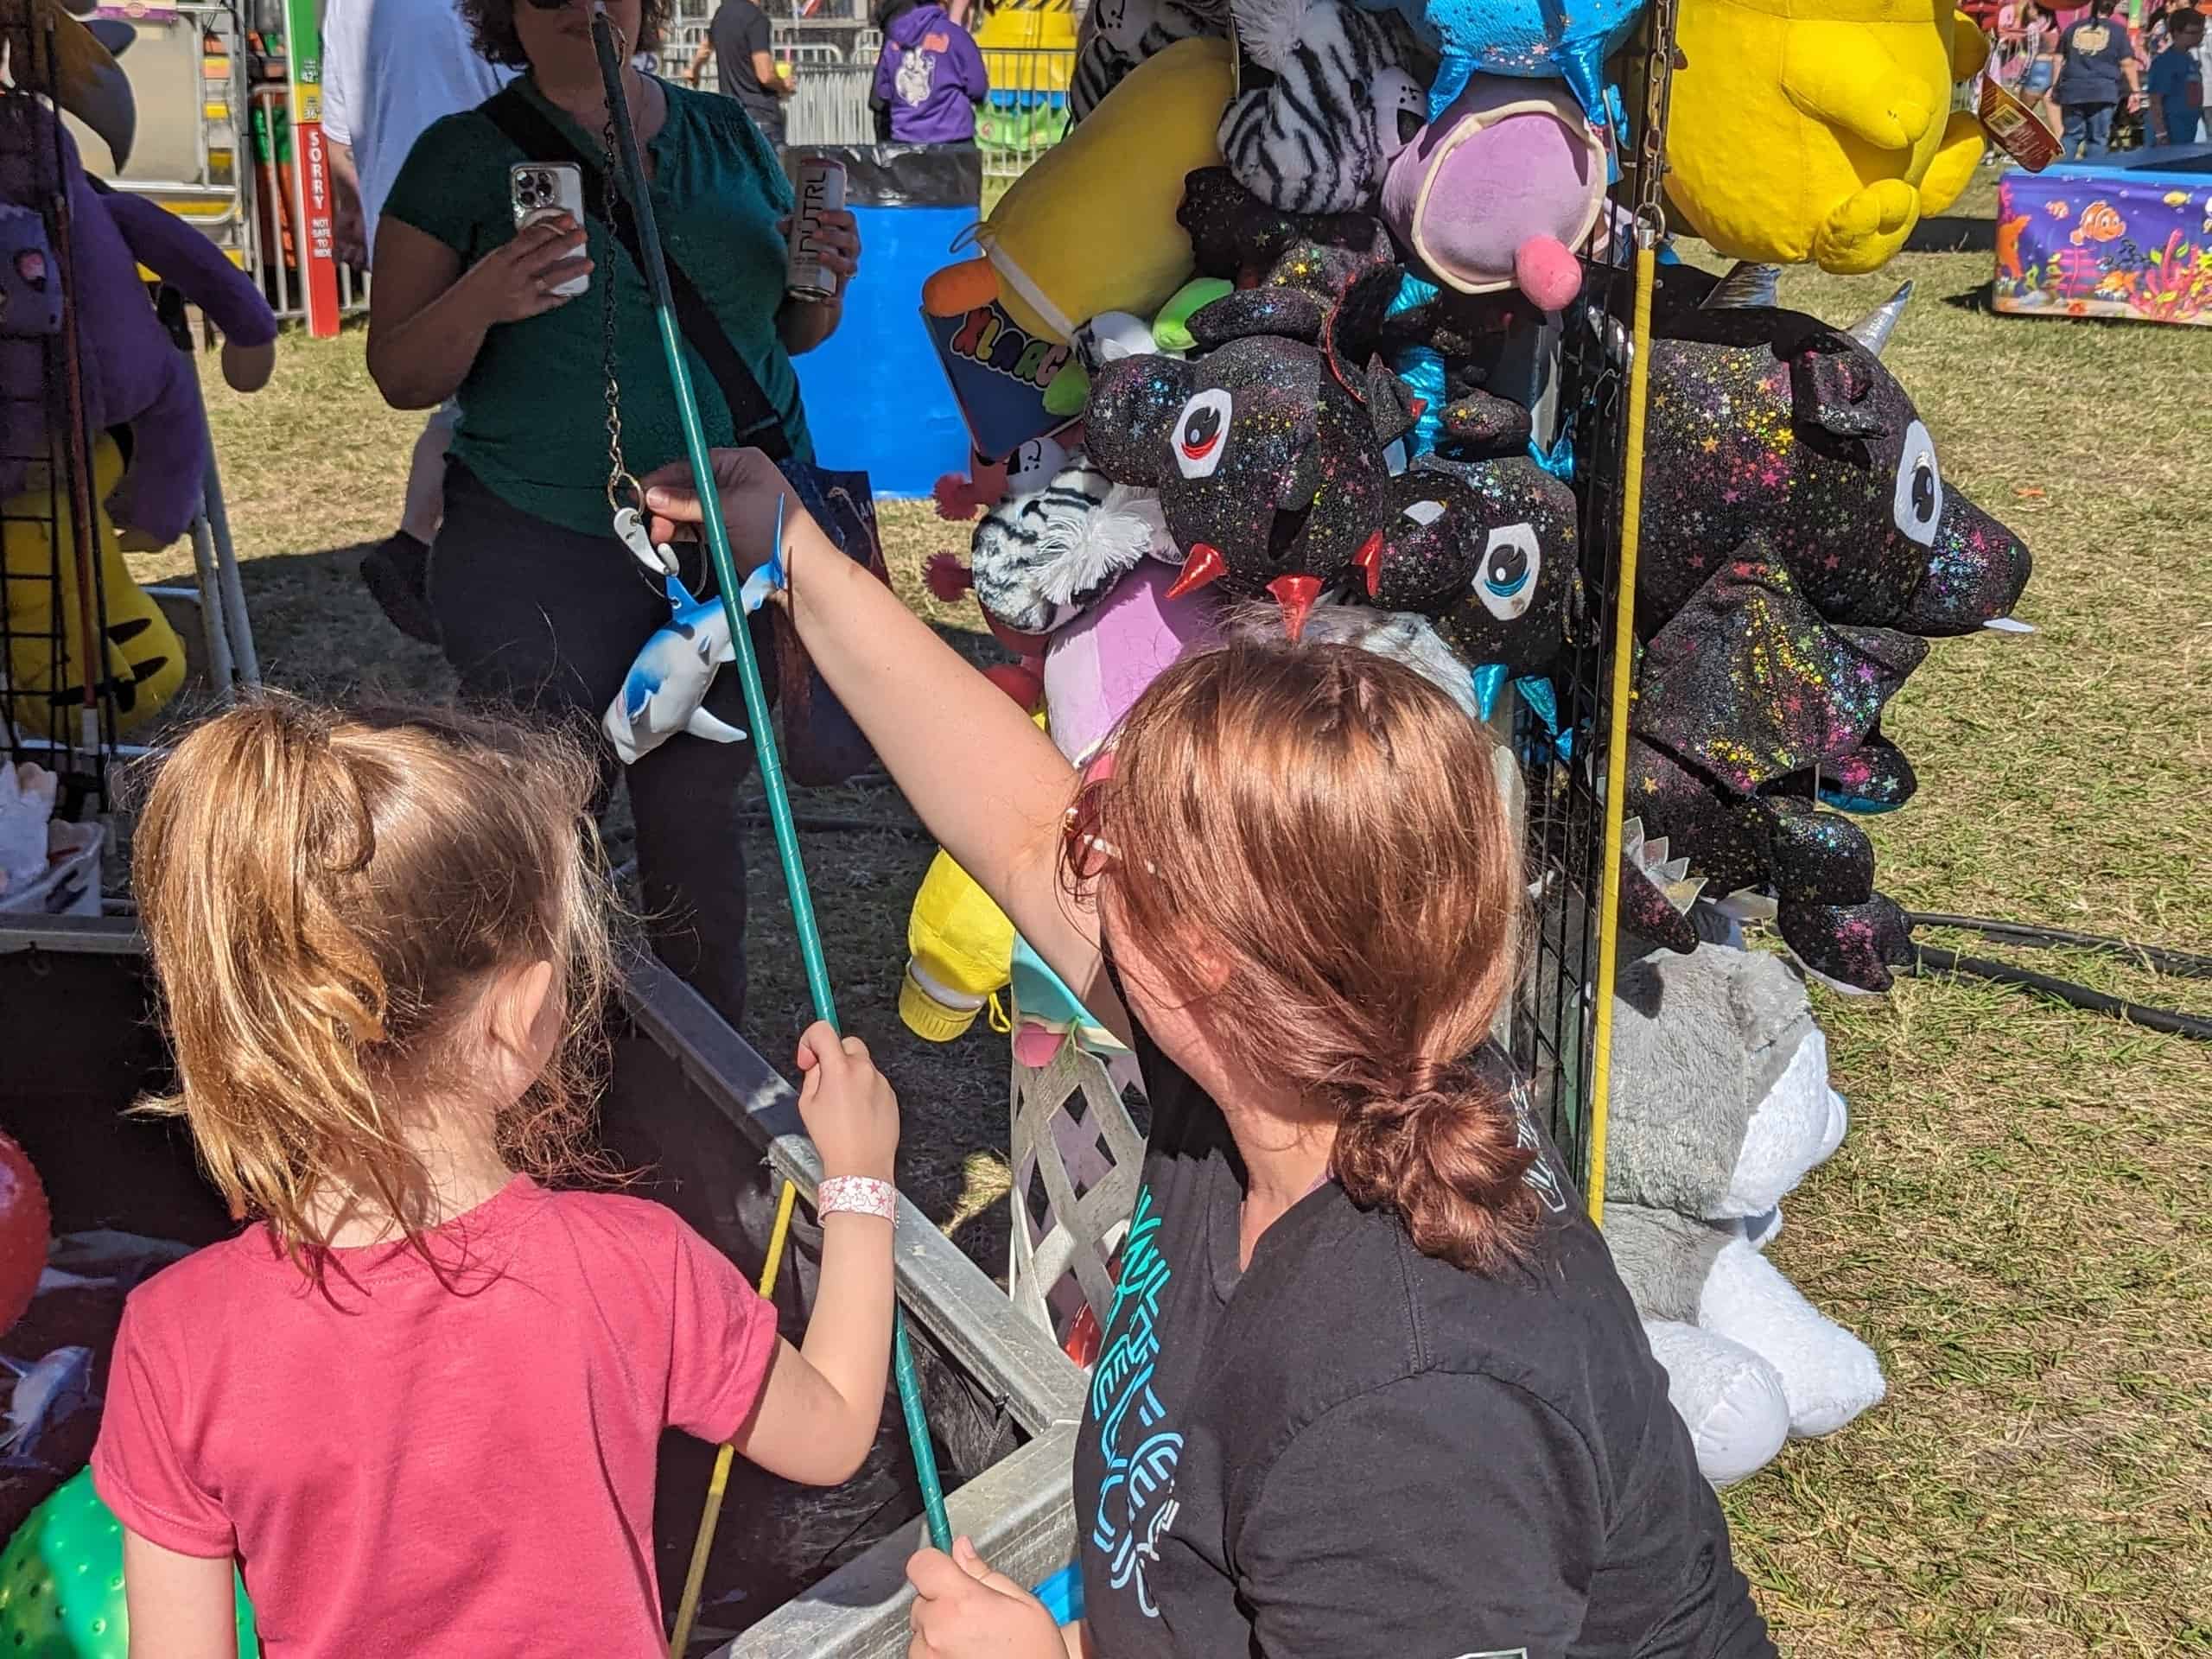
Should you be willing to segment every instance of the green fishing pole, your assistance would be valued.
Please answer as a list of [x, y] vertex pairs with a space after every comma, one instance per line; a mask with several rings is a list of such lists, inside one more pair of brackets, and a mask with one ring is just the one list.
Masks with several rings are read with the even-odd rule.
[[[622, 85], [622, 53], [603, 0], [591, 0], [591, 29], [609, 117], [616, 137], [620, 181], [636, 221], [639, 251], [681, 421], [687, 457], [701, 503], [702, 531], [732, 636], [735, 661], [756, 749], [771, 827], [790, 899], [793, 925], [816, 1016], [836, 1027], [839, 1022], [760, 672], [741, 607], [741, 591], [681, 337], [639, 144]], [[938, 1549], [950, 1550], [952, 1537], [916, 1370], [902, 1318], [894, 1305], [893, 1369], [931, 1541]]]

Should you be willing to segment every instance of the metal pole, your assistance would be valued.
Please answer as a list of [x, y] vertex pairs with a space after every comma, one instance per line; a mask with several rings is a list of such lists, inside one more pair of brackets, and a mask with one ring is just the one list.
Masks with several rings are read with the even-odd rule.
[[[603, 0], [591, 0], [592, 32], [610, 118], [616, 130], [621, 184], [636, 221], [641, 259], [683, 428], [687, 456], [702, 507], [702, 530], [732, 635], [735, 659], [762, 776], [764, 792], [813, 1006], [817, 1018], [836, 1026], [836, 1009], [763, 683], [740, 600], [741, 586], [732, 556], [673, 304], [639, 145], [622, 85], [623, 62]], [[901, 1319], [894, 1309], [893, 1368], [932, 1542], [949, 1551], [952, 1540], [914, 1363]]]

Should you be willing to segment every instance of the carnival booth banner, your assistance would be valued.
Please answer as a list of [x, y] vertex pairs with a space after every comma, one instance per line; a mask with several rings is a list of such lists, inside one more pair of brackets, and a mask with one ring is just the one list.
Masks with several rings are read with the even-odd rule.
[[2011, 172], [1999, 181], [1993, 304], [2002, 313], [2131, 319], [2177, 324], [2212, 325], [2212, 146], [2205, 146], [2191, 159], [2183, 152], [2171, 167], [2122, 168], [2056, 165], [2040, 175]]

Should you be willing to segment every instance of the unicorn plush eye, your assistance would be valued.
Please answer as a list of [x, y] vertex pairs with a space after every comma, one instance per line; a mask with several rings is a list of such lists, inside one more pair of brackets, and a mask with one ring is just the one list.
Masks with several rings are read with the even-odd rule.
[[1922, 547], [1933, 545], [1942, 513], [1945, 494], [1931, 436], [1925, 427], [1916, 419], [1908, 428], [1895, 481], [1893, 519], [1898, 532]]
[[1487, 610], [1500, 621], [1512, 621], [1526, 613], [1534, 601], [1541, 562], [1541, 550], [1533, 526], [1526, 522], [1493, 529], [1490, 533], [1480, 570], [1472, 583], [1477, 596]]
[[1176, 418], [1172, 440], [1177, 465], [1184, 478], [1194, 480], [1211, 477], [1220, 462], [1230, 426], [1231, 406], [1229, 391], [1217, 387], [1194, 394]]

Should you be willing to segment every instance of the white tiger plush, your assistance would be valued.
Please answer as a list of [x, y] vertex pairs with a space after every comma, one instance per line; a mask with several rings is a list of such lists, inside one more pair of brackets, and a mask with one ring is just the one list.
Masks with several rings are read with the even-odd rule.
[[1409, 143], [1427, 121], [1426, 82], [1434, 69], [1395, 13], [1373, 13], [1344, 0], [1231, 0], [1236, 39], [1248, 66], [1219, 128], [1220, 148], [1236, 179], [1255, 195], [1280, 209], [1303, 213], [1341, 213], [1371, 208], [1389, 162]]
[[1080, 122], [1134, 67], [1179, 41], [1191, 37], [1224, 38], [1229, 35], [1229, 0], [1093, 0], [1083, 16], [1069, 92], [1071, 124]]
[[1159, 498], [1153, 491], [1114, 484], [1077, 454], [1040, 488], [1010, 493], [986, 515], [974, 533], [970, 553], [976, 600], [990, 615], [1020, 633], [1047, 634], [1065, 625], [1147, 555], [1175, 558]]

